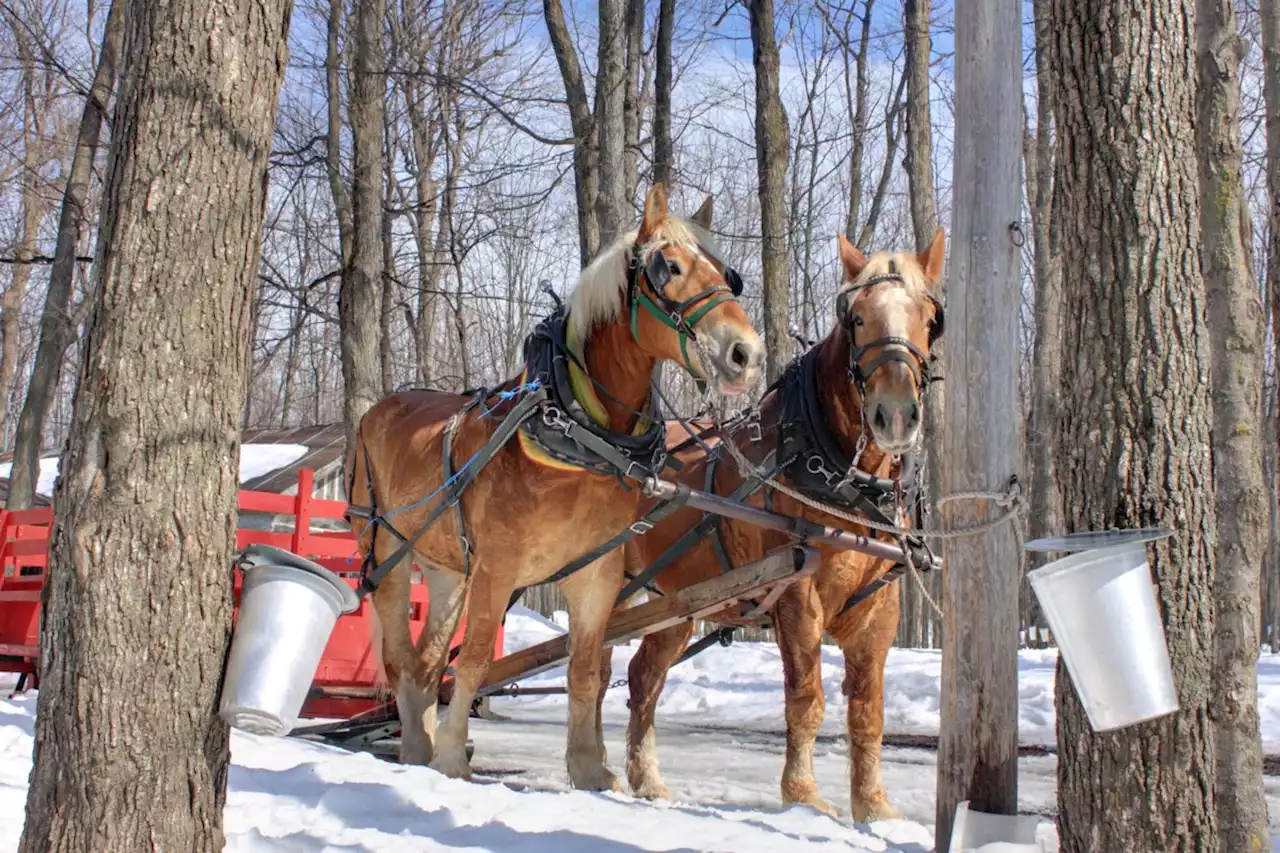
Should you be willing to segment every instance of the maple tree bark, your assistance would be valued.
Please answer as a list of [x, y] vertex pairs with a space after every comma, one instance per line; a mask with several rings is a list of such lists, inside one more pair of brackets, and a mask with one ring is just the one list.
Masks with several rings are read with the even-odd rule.
[[1211, 450], [1210, 343], [1200, 262], [1199, 186], [1196, 165], [1195, 67], [1192, 0], [1050, 0], [1048, 33], [1054, 76], [1055, 175], [1062, 257], [1088, 260], [1062, 264], [1062, 362], [1056, 454], [1067, 528], [1082, 531], [1169, 524], [1177, 536], [1149, 546], [1181, 710], [1175, 714], [1113, 732], [1093, 733], [1064, 665], [1059, 661], [1056, 679], [1059, 809], [1058, 825], [1062, 853], [1124, 850], [1133, 853], [1185, 853], [1218, 849], [1214, 803], [1214, 731], [1209, 712], [1213, 627], [1211, 578], [1216, 537]]
[[132, 853], [144, 850], [220, 853], [228, 762], [228, 729], [215, 713], [230, 627], [240, 437], [250, 355], [250, 324], [277, 96], [287, 62], [288, 0], [135, 0], [129, 5], [94, 281], [96, 300], [88, 324], [71, 429], [56, 496], [41, 645], [42, 662], [33, 765], [20, 850], [24, 853]]

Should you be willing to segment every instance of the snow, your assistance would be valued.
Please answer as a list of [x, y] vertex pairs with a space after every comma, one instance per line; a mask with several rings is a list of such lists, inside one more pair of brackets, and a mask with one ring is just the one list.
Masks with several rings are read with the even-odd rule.
[[[404, 767], [374, 757], [288, 738], [274, 739], [234, 732], [225, 825], [229, 853], [323, 851], [561, 851], [583, 853], [810, 851], [925, 853], [931, 850], [937, 754], [925, 749], [885, 746], [882, 763], [885, 785], [905, 819], [862, 825], [847, 820], [848, 758], [843, 736], [842, 664], [838, 649], [824, 647], [822, 666], [827, 705], [813, 766], [822, 793], [846, 817], [836, 820], [804, 807], [780, 808], [777, 787], [785, 749], [781, 666], [773, 644], [739, 642], [728, 648], [716, 646], [672, 669], [658, 712], [658, 750], [663, 774], [675, 797], [674, 803], [648, 803], [623, 795], [570, 791], [564, 768], [565, 696], [495, 697], [492, 708], [508, 720], [472, 720], [475, 782], [452, 781], [424, 767]], [[940, 656], [935, 651], [893, 649], [886, 668], [886, 734], [937, 734]], [[35, 693], [5, 700], [0, 691], [0, 853], [17, 850], [33, 743]], [[1019, 656], [1020, 740], [1025, 743], [1053, 744], [1055, 650], [1023, 650]], [[1055, 758], [1050, 754], [1019, 759], [1020, 812], [1040, 816], [1038, 835], [1047, 851], [1055, 851]], [[1259, 667], [1259, 703], [1264, 743], [1270, 753], [1280, 746], [1280, 655], [1263, 654]], [[562, 633], [558, 623], [517, 605], [507, 619], [507, 653]], [[605, 704], [605, 737], [610, 767], [621, 774], [625, 755], [626, 689], [609, 690]], [[622, 678], [638, 642], [614, 649], [614, 678]], [[1280, 779], [1268, 776], [1265, 785], [1271, 814], [1280, 819]], [[564, 683], [561, 667], [528, 680], [523, 685]], [[0, 673], [0, 689], [13, 681]]]
[[[242, 445], [239, 466], [239, 482], [243, 483], [249, 480], [266, 474], [292, 464], [308, 452], [307, 446], [299, 444], [263, 444], [247, 443]], [[59, 469], [59, 457], [53, 456], [40, 459], [40, 473], [36, 489], [39, 494], [51, 496]], [[13, 463], [2, 463], [0, 467], [0, 478], [8, 478]]]
[[308, 452], [308, 447], [300, 444], [262, 444], [246, 443], [241, 446], [239, 478], [242, 483], [292, 464]]

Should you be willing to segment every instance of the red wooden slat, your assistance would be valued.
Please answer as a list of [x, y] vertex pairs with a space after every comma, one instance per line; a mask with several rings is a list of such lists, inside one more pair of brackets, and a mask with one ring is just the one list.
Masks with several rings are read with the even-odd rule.
[[[44, 582], [44, 575], [17, 575], [14, 569], [46, 566], [53, 508], [42, 507], [14, 512], [0, 510], [0, 565], [12, 573], [0, 578], [0, 654], [31, 660], [0, 662], [0, 671], [34, 671], [38, 648], [40, 590]], [[342, 502], [314, 498], [314, 473], [308, 468], [300, 472], [296, 496], [241, 490], [237, 505], [243, 511], [295, 517], [293, 532], [237, 529], [236, 544], [238, 549], [254, 543], [271, 545], [300, 554], [343, 576], [343, 580], [354, 589], [362, 560], [356, 552], [356, 537], [349, 531], [310, 531], [312, 519], [341, 519], [348, 505]], [[318, 686], [374, 688], [376, 678], [376, 662], [371, 644], [370, 607], [364, 599], [356, 612], [339, 617], [313, 682]], [[371, 700], [328, 699], [307, 700], [303, 717], [330, 716], [341, 707], [355, 713], [372, 705]], [[427, 588], [417, 583], [410, 585], [410, 632], [415, 639], [424, 627], [428, 609]], [[500, 626], [495, 646], [495, 657], [501, 657], [505, 630]], [[242, 576], [235, 572], [234, 599], [238, 603]], [[465, 635], [465, 618], [452, 641], [455, 646]]]

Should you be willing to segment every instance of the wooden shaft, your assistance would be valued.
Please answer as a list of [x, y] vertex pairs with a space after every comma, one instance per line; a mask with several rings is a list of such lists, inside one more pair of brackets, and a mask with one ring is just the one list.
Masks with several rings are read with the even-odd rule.
[[[846, 550], [857, 551], [898, 563], [904, 561], [904, 551], [899, 545], [869, 538], [860, 534], [834, 527], [812, 523], [804, 519], [786, 516], [716, 495], [689, 488], [686, 506], [794, 535], [798, 538]], [[645, 480], [645, 494], [664, 500], [674, 499], [683, 486], [651, 476]], [[940, 558], [918, 549], [912, 549], [912, 559], [918, 570], [937, 569], [943, 567]]]

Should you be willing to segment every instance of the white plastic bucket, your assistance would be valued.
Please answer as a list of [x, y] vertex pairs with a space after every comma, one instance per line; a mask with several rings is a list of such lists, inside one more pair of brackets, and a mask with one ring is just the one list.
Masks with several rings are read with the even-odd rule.
[[318, 565], [281, 549], [255, 545], [246, 549], [245, 570], [239, 610], [222, 687], [219, 714], [230, 726], [252, 733], [279, 736], [289, 733], [295, 726], [326, 645], [339, 614], [355, 611], [360, 603], [353, 590], [331, 572]]
[[1047, 564], [1027, 575], [1053, 633], [1071, 679], [1094, 731], [1109, 731], [1164, 716], [1179, 709], [1167, 646], [1144, 544], [1134, 543], [1079, 552]]
[[948, 853], [1043, 853], [1043, 848], [1036, 836], [1039, 818], [1035, 816], [993, 814], [968, 810], [968, 801], [962, 801], [957, 806], [953, 821]]

